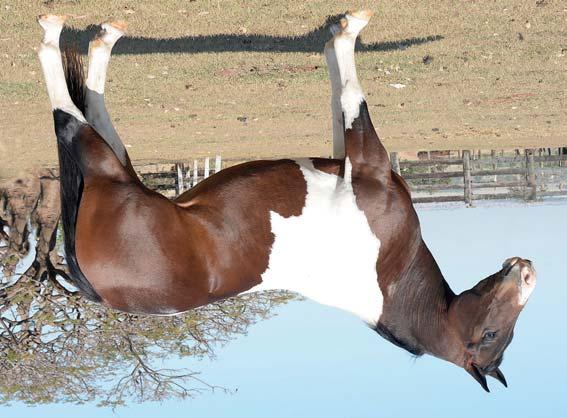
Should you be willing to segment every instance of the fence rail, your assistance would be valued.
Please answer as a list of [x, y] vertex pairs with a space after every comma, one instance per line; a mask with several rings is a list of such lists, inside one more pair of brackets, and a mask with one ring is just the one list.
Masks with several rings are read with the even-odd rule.
[[[439, 153], [417, 153], [415, 157], [405, 157], [395, 152], [390, 153], [392, 169], [402, 176], [409, 185], [414, 203], [464, 202], [468, 205], [473, 205], [475, 201], [494, 199], [520, 199], [531, 201], [545, 197], [567, 196], [567, 148], [547, 149], [504, 150], [491, 150], [483, 152], [470, 150], [446, 151]], [[164, 164], [136, 165], [136, 170], [145, 184], [169, 197], [177, 196], [223, 168], [223, 162], [220, 156], [216, 158]]]
[[412, 192], [412, 199], [415, 203], [452, 202], [464, 201], [468, 205], [473, 205], [475, 200], [502, 199], [520, 199], [531, 201], [545, 197], [567, 196], [567, 148], [552, 149], [548, 148], [530, 149], [520, 150], [491, 150], [484, 153], [469, 150], [426, 153], [417, 153], [417, 158], [401, 159], [399, 154], [395, 152], [390, 153], [392, 168], [406, 180]]
[[149, 187], [162, 193], [167, 196], [172, 197], [177, 196], [194, 186], [211, 175], [221, 171], [222, 167], [222, 161], [221, 156], [217, 155], [214, 160], [214, 165], [211, 169], [211, 162], [208, 156], [201, 161], [194, 159], [191, 165], [180, 162], [165, 164], [157, 164], [135, 165], [134, 167], [141, 178], [143, 183]]

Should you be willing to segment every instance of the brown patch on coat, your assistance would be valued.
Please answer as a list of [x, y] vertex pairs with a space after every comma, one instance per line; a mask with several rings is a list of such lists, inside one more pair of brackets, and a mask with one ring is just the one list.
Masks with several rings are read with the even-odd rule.
[[119, 162], [104, 142], [84, 135], [82, 149], [85, 161], [89, 161], [77, 224], [76, 250], [81, 269], [108, 306], [129, 312], [144, 313], [171, 313], [183, 311], [243, 292], [260, 283], [262, 274], [268, 267], [269, 256], [274, 237], [271, 231], [270, 212], [274, 211], [285, 217], [300, 215], [305, 201], [306, 183], [298, 165], [290, 160], [250, 162], [226, 169], [200, 183], [173, 202], [142, 186]]

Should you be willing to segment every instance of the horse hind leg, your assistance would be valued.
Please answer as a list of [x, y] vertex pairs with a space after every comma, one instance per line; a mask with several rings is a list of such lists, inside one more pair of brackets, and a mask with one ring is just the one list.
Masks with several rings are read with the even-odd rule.
[[59, 44], [59, 38], [67, 16], [59, 15], [42, 15], [37, 20], [44, 30], [44, 36], [38, 54], [45, 80], [48, 94], [53, 111], [60, 110], [65, 112], [76, 118], [79, 122], [86, 123], [86, 120], [83, 114], [72, 100], [68, 90]]
[[[324, 54], [326, 59], [331, 85], [331, 101], [333, 142], [333, 158], [340, 159], [345, 159], [345, 153], [344, 122], [340, 98], [342, 90], [342, 83], [336, 53], [334, 46], [334, 37], [326, 43], [324, 49]], [[330, 28], [333, 35], [339, 30], [338, 25], [334, 25]]]
[[102, 137], [112, 149], [117, 157], [125, 167], [130, 166], [130, 162], [125, 148], [112, 123], [105, 105], [104, 94], [106, 76], [112, 49], [117, 41], [124, 35], [127, 27], [127, 23], [120, 21], [105, 22], [101, 26], [101, 30], [89, 44], [89, 59], [86, 86], [86, 104], [85, 115], [88, 122]]

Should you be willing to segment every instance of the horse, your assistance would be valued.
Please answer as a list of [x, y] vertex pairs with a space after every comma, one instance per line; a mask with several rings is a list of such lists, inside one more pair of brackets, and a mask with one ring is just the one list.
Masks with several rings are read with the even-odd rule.
[[333, 158], [313, 158], [252, 161], [222, 170], [171, 201], [144, 186], [136, 175], [126, 151], [111, 122], [104, 104], [104, 83], [112, 47], [125, 31], [125, 23], [108, 21], [90, 45], [88, 72], [85, 79], [78, 54], [67, 50], [61, 55], [58, 39], [66, 17], [46, 14], [38, 19], [45, 32], [39, 55], [52, 108], [59, 155], [64, 245], [73, 283], [85, 297], [114, 309], [139, 314], [172, 315], [245, 292], [279, 289], [297, 292], [320, 303], [333, 306], [356, 315], [376, 333], [416, 356], [429, 354], [465, 369], [488, 392], [486, 375], [508, 384], [499, 366], [512, 339], [515, 323], [536, 284], [536, 272], [530, 260], [517, 257], [506, 259], [499, 270], [460, 295], [453, 292], [424, 241], [406, 182], [392, 170], [387, 152], [373, 126], [355, 66], [355, 41], [373, 14], [368, 11], [351, 12], [331, 27], [331, 39], [323, 46], [331, 83], [331, 104], [333, 125]]

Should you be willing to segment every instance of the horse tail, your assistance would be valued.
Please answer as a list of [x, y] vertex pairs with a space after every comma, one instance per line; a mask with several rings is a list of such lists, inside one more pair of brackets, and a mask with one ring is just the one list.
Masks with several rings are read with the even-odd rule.
[[70, 47], [65, 47], [62, 56], [63, 65], [65, 74], [65, 78], [68, 90], [72, 100], [83, 115], [85, 114], [86, 92], [85, 78], [82, 60], [81, 57], [76, 48]]
[[[69, 279], [87, 299], [98, 303], [102, 300], [80, 269], [76, 255], [75, 247], [76, 221], [83, 188], [83, 178], [80, 165], [74, 154], [75, 143], [81, 129], [86, 124], [69, 113], [56, 108], [53, 113], [57, 139], [60, 173], [61, 221], [64, 233], [64, 246], [69, 273]], [[84, 114], [85, 104], [85, 81], [81, 58], [76, 50], [65, 48], [63, 56], [64, 71], [67, 87], [72, 100], [79, 110]]]

